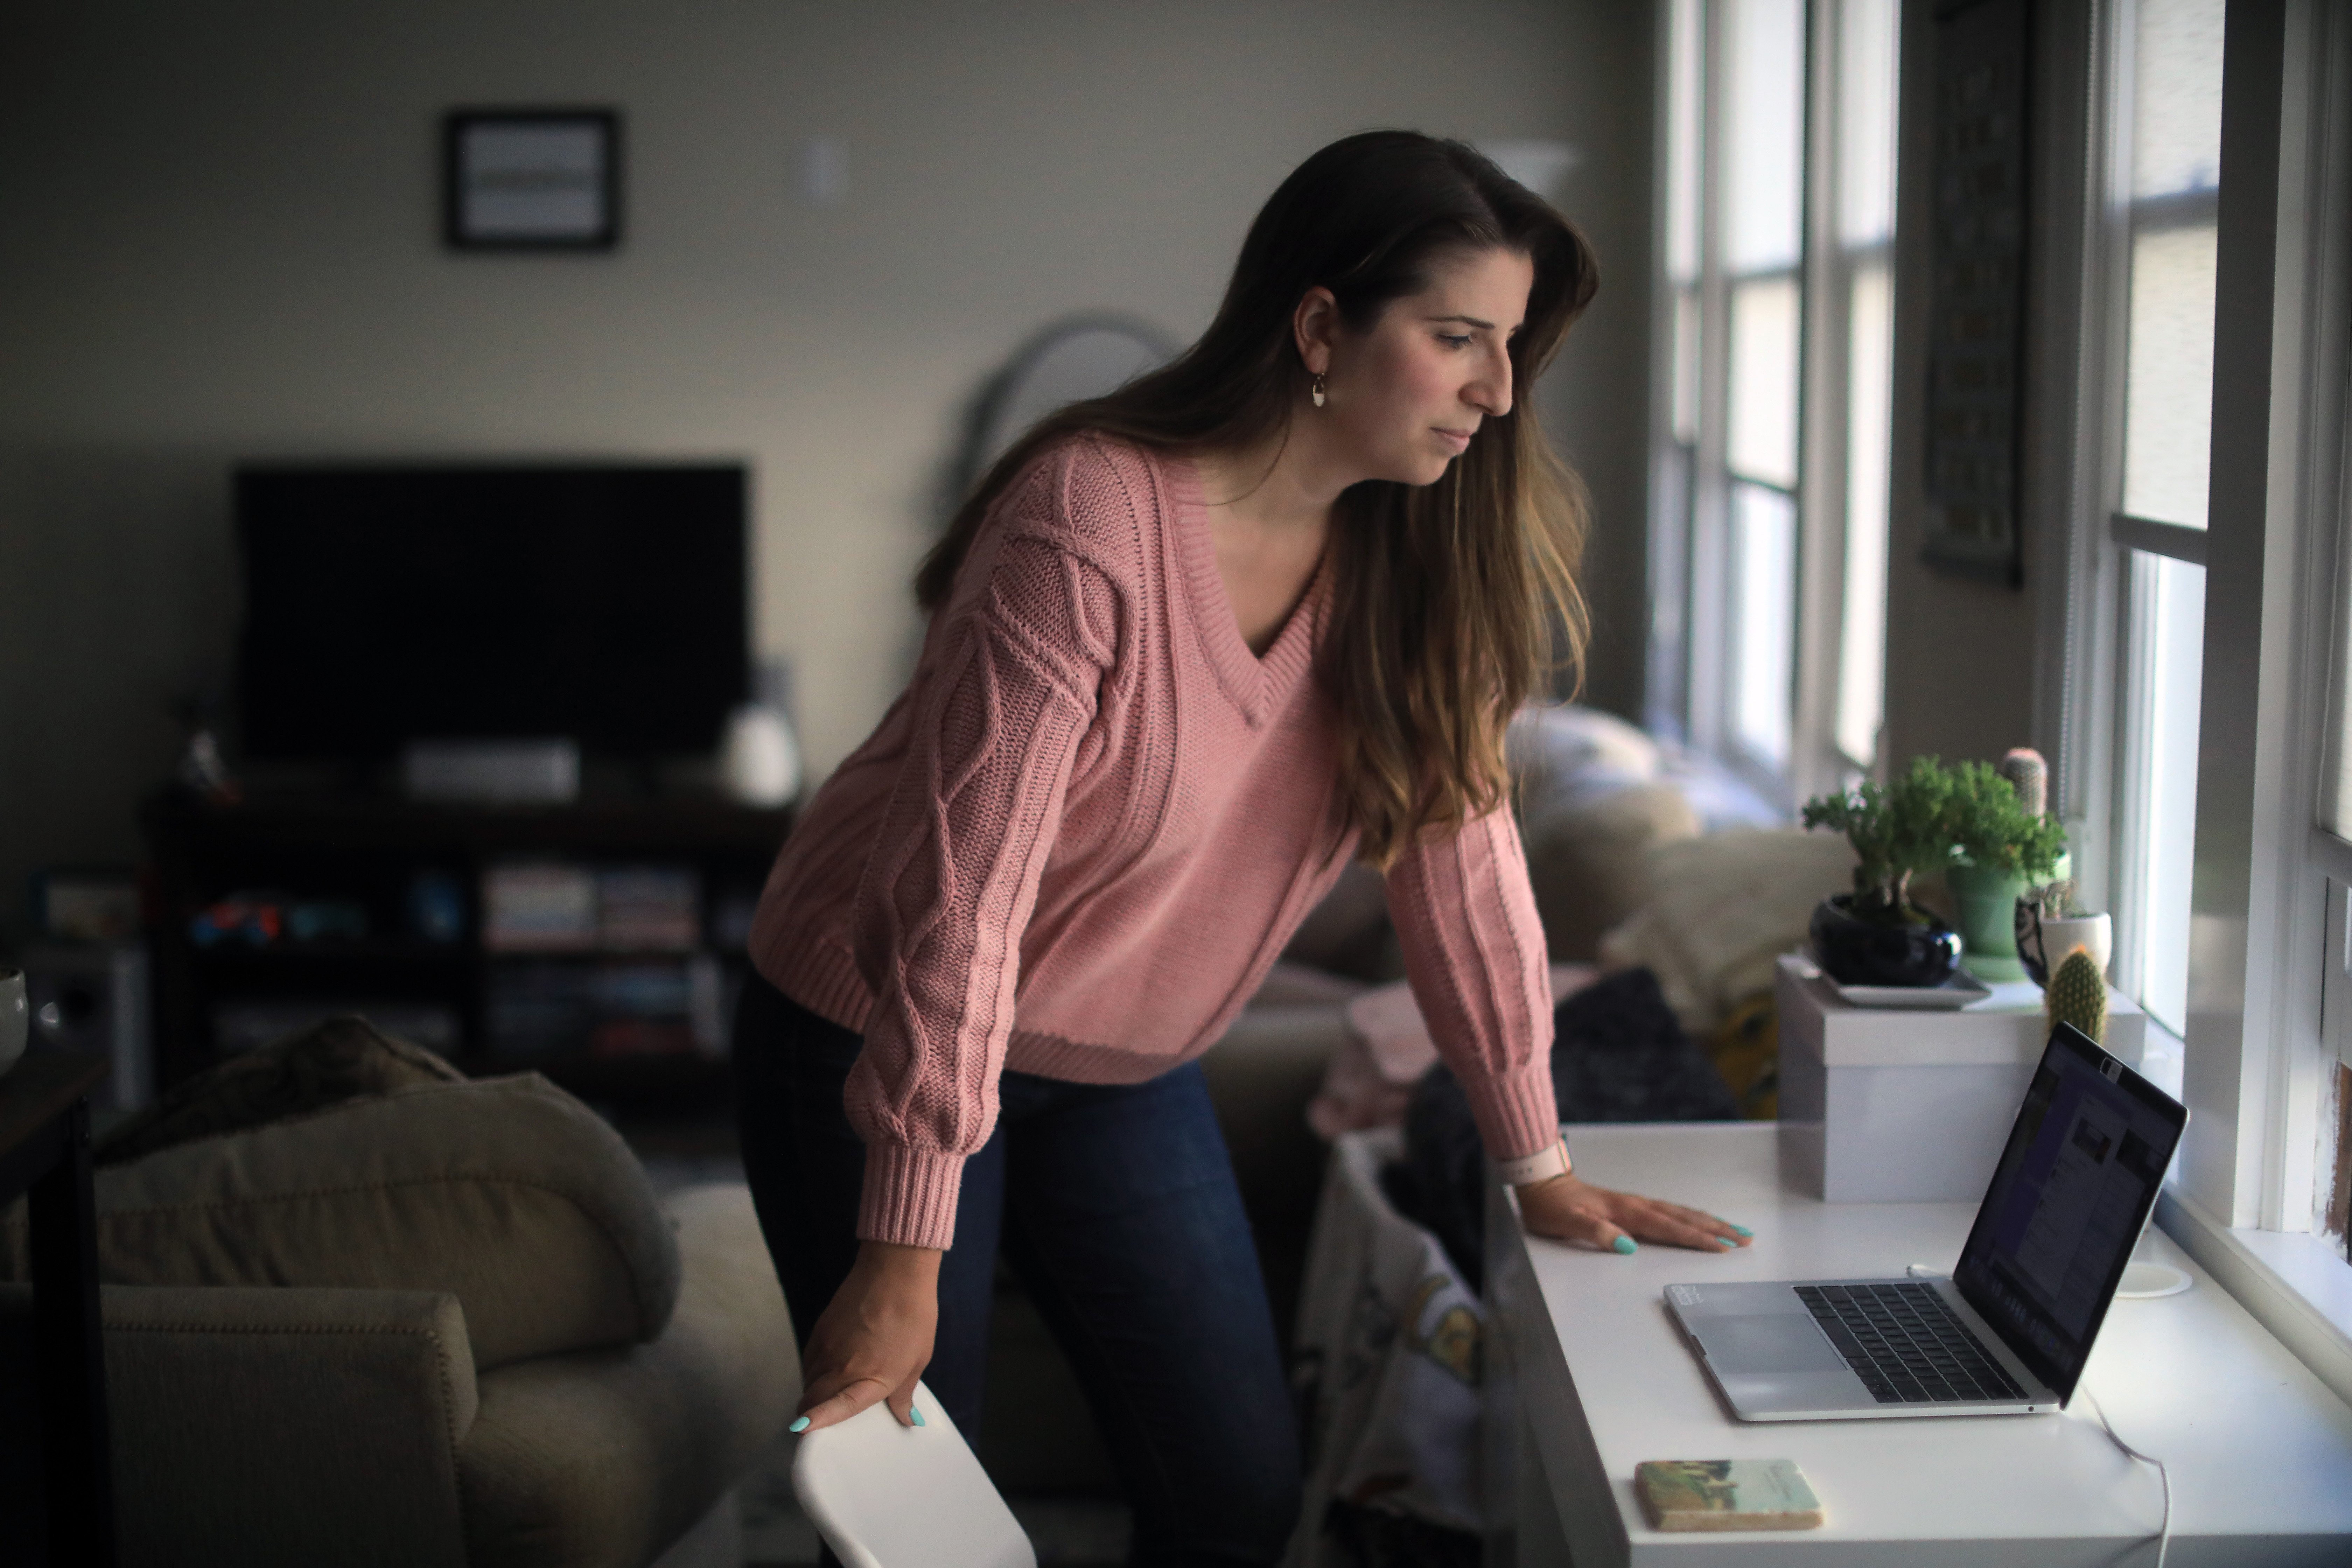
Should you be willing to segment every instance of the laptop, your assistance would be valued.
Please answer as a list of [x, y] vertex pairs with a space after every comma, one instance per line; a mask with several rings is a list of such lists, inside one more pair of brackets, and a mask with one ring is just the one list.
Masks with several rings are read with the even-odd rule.
[[2071, 1397], [2185, 1127], [2188, 1110], [2070, 1026], [2059, 1024], [2051, 1037], [1952, 1277], [1673, 1285], [1666, 1289], [1668, 1309], [1735, 1416], [1754, 1422], [2043, 1413], [2063, 1408]]

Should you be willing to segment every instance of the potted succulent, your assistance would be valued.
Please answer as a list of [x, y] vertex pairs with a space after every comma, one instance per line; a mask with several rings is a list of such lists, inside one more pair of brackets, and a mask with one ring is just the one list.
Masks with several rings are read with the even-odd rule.
[[[1920, 757], [1885, 786], [1866, 781], [1845, 794], [1815, 797], [1802, 810], [1803, 824], [1843, 832], [1856, 852], [1855, 892], [1826, 899], [1813, 912], [1811, 933], [1818, 960], [1832, 977], [1847, 984], [1935, 985], [1946, 979], [1965, 947], [1980, 979], [2021, 974], [2015, 954], [2014, 906], [2021, 890], [2053, 876], [2064, 849], [2062, 826], [2032, 808], [2016, 781], [1990, 764], [1974, 761], [1946, 769], [1935, 757]], [[1911, 878], [1932, 869], [1945, 871], [1959, 907], [1962, 927], [1958, 932], [1910, 901]], [[1990, 896], [1970, 885], [1970, 875], [1997, 884]]]
[[2094, 966], [2104, 974], [2112, 953], [2112, 922], [2108, 913], [2084, 910], [2074, 903], [2075, 883], [2064, 877], [2041, 887], [2029, 889], [2016, 902], [2014, 936], [2017, 956], [2031, 980], [2046, 989], [2051, 984], [2051, 976], [2075, 948], [2082, 947], [2090, 954]]
[[1827, 827], [1843, 833], [1858, 857], [1853, 893], [1832, 895], [1815, 909], [1809, 930], [1818, 963], [1841, 984], [1920, 986], [1942, 984], [1959, 956], [1960, 939], [1948, 925], [1910, 900], [1912, 878], [1952, 864], [1960, 774], [1942, 767], [1934, 757], [1920, 757], [1887, 784], [1866, 780], [1850, 791], [1808, 800], [1801, 817], [1806, 827]]
[[1960, 858], [1946, 872], [1970, 972], [1982, 980], [2016, 980], [2027, 975], [2017, 948], [2017, 907], [2021, 897], [2061, 873], [2066, 851], [2063, 826], [2044, 813], [2046, 769], [2039, 753], [2021, 749], [2008, 753], [1999, 768], [1981, 763], [1962, 763], [1955, 794], [1954, 842]]

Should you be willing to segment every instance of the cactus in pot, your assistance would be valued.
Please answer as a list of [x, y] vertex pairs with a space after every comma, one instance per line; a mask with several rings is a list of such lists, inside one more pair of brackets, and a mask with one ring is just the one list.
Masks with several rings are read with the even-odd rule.
[[2006, 752], [1996, 768], [2001, 776], [2009, 781], [2021, 806], [2032, 816], [2042, 816], [2047, 814], [2047, 788], [2048, 770], [2046, 761], [2039, 752], [2032, 748], [2021, 747]]
[[2074, 1026], [2095, 1043], [2104, 1045], [2108, 1023], [2105, 981], [2099, 963], [2085, 947], [2077, 945], [2052, 973], [2044, 998], [2046, 1017], [2053, 1026], [2062, 1022]]

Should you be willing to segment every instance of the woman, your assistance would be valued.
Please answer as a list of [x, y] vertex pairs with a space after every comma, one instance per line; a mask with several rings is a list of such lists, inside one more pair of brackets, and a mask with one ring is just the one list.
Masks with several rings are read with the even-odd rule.
[[1323, 149], [1286, 179], [1251, 227], [1223, 302], [1202, 339], [1163, 370], [1045, 420], [988, 472], [917, 576], [929, 632], [908, 689], [810, 804], [765, 889], [736, 1046], [746, 1167], [804, 1348], [804, 1426], [824, 1426], [883, 1398], [908, 1423], [918, 1374], [967, 1431], [976, 1424], [992, 1277], [1000, 1244], [1082, 1378], [1136, 1514], [1136, 1563], [1273, 1563], [1297, 1510], [1298, 1460], [1276, 1341], [1234, 1180], [1194, 1060], [1222, 1035], [1301, 920], [1352, 858], [1381, 867], [1415, 994], [1534, 1232], [1626, 1251], [1636, 1237], [1717, 1250], [1745, 1234], [1696, 1211], [1590, 1186], [1569, 1173], [1549, 1079], [1550, 1023], [1544, 946], [1506, 792], [1504, 727], [1548, 674], [1555, 635], [1580, 643], [1580, 492], [1517, 397], [1593, 294], [1593, 258], [1574, 227], [1470, 148], [1408, 132], [1367, 132]]

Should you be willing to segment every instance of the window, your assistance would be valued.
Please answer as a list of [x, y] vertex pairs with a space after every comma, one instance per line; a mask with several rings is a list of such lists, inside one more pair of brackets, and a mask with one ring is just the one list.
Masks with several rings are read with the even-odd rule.
[[1674, 0], [1665, 12], [1659, 340], [1664, 362], [1655, 428], [1648, 719], [1654, 730], [1686, 739], [1724, 760], [1783, 805], [1864, 772], [1874, 763], [1882, 699], [1893, 292], [1897, 0]]
[[2220, 170], [2223, 0], [2139, 0], [2125, 7], [2115, 27], [2128, 70], [2116, 84], [2118, 165], [2112, 175], [2124, 307], [2121, 393], [2122, 455], [2111, 530], [2120, 552], [2124, 597], [2112, 907], [2116, 920], [2114, 981], [2175, 1035], [2185, 1035], [2205, 598], [2205, 550], [2211, 427], [2218, 190]]
[[1842, 377], [1829, 391], [1842, 399], [1843, 480], [1834, 511], [1842, 515], [1840, 574], [1842, 620], [1837, 631], [1832, 740], [1838, 763], [1864, 771], [1875, 764], [1883, 703], [1895, 300], [1894, 279], [1898, 10], [1892, 3], [1846, 5], [1839, 8], [1836, 63], [1838, 98], [1834, 240], [1824, 283], [1843, 332]]
[[[2094, 0], [2077, 55], [2057, 47], [2039, 58], [2061, 69], [2037, 102], [2051, 132], [2035, 154], [2056, 215], [2081, 195], [2082, 230], [2042, 234], [2042, 321], [2073, 320], [2074, 395], [2044, 397], [2035, 428], [2042, 450], [2069, 454], [2042, 496], [2064, 495], [2063, 572], [2045, 577], [2044, 636], [2063, 612], [2061, 776], [2086, 894], [2116, 916], [2114, 980], [2182, 1040], [2170, 1074], [2193, 1114], [2159, 1220], [2339, 1394], [2352, 1398], [2352, 1275], [2342, 1239], [2352, 1192], [2352, 526], [2344, 489], [2352, 333], [2352, 13], [2340, 6], [2231, 5], [2222, 0]], [[2085, 105], [2078, 126], [2058, 105]]]

